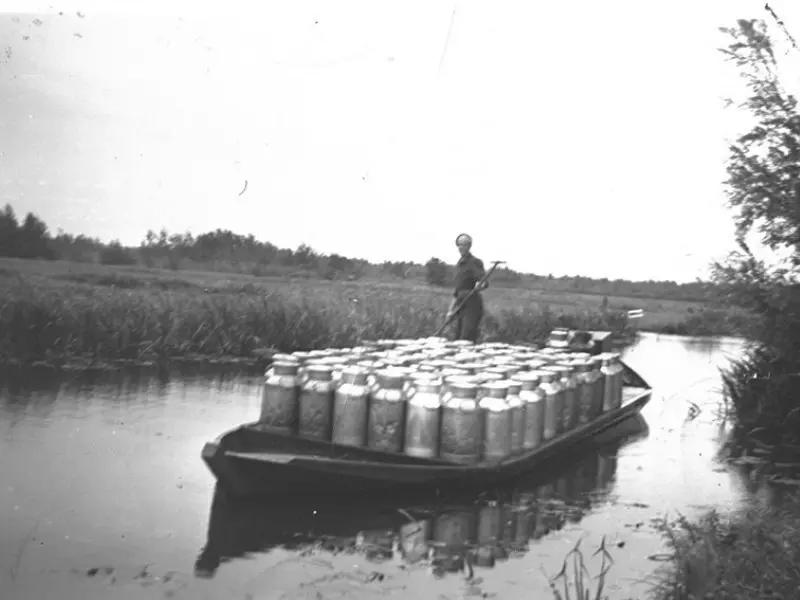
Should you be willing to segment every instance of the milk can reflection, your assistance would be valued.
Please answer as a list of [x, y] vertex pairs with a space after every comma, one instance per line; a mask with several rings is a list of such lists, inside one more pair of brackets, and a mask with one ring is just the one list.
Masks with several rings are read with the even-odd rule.
[[270, 506], [244, 503], [229, 499], [218, 489], [212, 503], [206, 544], [196, 562], [196, 576], [212, 577], [223, 563], [240, 558], [252, 558], [278, 548], [299, 552], [359, 553], [370, 559], [400, 558], [409, 565], [430, 569], [436, 577], [470, 568], [492, 568], [499, 561], [511, 560], [525, 554], [535, 542], [569, 522], [576, 523], [604, 498], [604, 491], [614, 477], [618, 451], [623, 442], [618, 441], [599, 450], [592, 450], [551, 471], [538, 473], [510, 488], [488, 491], [480, 495], [452, 497], [442, 503], [431, 501], [421, 502], [419, 497], [375, 499], [354, 504], [325, 506], [309, 502]]

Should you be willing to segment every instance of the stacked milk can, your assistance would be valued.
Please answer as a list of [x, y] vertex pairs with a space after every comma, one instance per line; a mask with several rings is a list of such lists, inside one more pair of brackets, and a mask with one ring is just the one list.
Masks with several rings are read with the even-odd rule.
[[531, 450], [622, 405], [622, 368], [617, 354], [593, 355], [499, 343], [452, 342], [439, 338], [375, 340], [353, 348], [329, 349], [276, 355], [264, 381], [259, 425], [263, 430], [311, 439], [462, 464], [500, 461]]

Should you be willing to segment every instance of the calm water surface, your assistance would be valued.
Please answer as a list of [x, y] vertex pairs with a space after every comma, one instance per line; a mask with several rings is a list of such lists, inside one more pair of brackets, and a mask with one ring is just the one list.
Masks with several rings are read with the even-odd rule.
[[[325, 502], [324, 494], [289, 507], [229, 503], [214, 495], [214, 480], [198, 456], [204, 443], [227, 429], [258, 417], [259, 379], [253, 376], [218, 372], [184, 373], [169, 379], [141, 373], [51, 376], [3, 377], [0, 395], [0, 598], [42, 600], [153, 598], [265, 599], [405, 597], [451, 599], [483, 593], [502, 598], [548, 598], [545, 573], [558, 573], [564, 554], [583, 536], [582, 547], [593, 550], [604, 536], [616, 564], [609, 574], [612, 598], [638, 597], [660, 563], [652, 559], [666, 552], [653, 521], [677, 510], [689, 517], [709, 508], [736, 509], [750, 498], [744, 477], [718, 465], [714, 458], [725, 431], [717, 416], [720, 381], [717, 369], [742, 350], [738, 340], [722, 339], [711, 343], [671, 336], [645, 335], [624, 357], [654, 388], [653, 399], [643, 412], [645, 423], [618, 431], [595, 450], [567, 460], [553, 472], [535, 474], [512, 490], [491, 490], [480, 498], [396, 499], [394, 503], [337, 505]], [[484, 546], [471, 552], [478, 584], [468, 585], [450, 548], [464, 542]], [[430, 567], [427, 539], [436, 539], [437, 568]], [[588, 565], [594, 574], [600, 569], [599, 555]], [[400, 549], [391, 550], [395, 534], [400, 534]], [[687, 418], [693, 405], [700, 410], [695, 419]]]

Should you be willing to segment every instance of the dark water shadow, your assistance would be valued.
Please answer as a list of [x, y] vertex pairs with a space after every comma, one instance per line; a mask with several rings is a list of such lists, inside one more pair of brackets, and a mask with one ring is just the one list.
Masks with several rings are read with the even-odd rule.
[[632, 420], [598, 438], [592, 447], [564, 458], [558, 465], [530, 473], [509, 485], [479, 493], [398, 494], [339, 502], [324, 503], [324, 489], [318, 497], [278, 503], [265, 503], [232, 499], [217, 486], [211, 506], [206, 543], [196, 560], [195, 575], [210, 579], [222, 564], [281, 549], [298, 552], [362, 553], [369, 559], [385, 560], [397, 552], [408, 565], [426, 561], [440, 574], [459, 571], [466, 564], [491, 568], [498, 561], [525, 554], [536, 541], [569, 523], [577, 523], [594, 508], [605, 502], [616, 472], [618, 455], [623, 446], [649, 435], [644, 419]]

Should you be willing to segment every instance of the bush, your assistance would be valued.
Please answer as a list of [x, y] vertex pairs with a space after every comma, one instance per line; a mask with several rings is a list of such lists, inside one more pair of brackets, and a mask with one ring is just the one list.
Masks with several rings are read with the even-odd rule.
[[107, 247], [101, 250], [100, 255], [100, 263], [106, 265], [118, 265], [120, 266], [137, 264], [137, 260], [135, 256], [123, 247], [118, 241], [114, 241]]
[[438, 258], [433, 257], [425, 264], [426, 274], [426, 280], [430, 285], [441, 286], [446, 285], [447, 281], [448, 269], [446, 264]]

